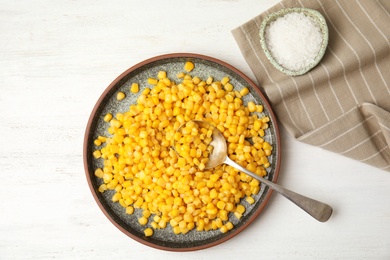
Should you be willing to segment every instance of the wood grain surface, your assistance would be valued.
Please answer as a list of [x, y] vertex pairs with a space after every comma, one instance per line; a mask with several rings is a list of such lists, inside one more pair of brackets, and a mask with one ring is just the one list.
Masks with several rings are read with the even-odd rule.
[[276, 4], [277, 0], [198, 0], [190, 1], [168, 0], [119, 1], [88, 0], [84, 1], [60, 0], [12, 1], [0, 0], [0, 171], [1, 175], [0, 200], [0, 259], [257, 259], [390, 259], [390, 175], [386, 172], [320, 149], [297, 142], [282, 129], [282, 166], [278, 182], [286, 187], [332, 205], [335, 213], [327, 223], [319, 223], [284, 198], [274, 193], [264, 212], [244, 231], [227, 242], [205, 250], [185, 253], [173, 253], [149, 248], [127, 237], [112, 225], [97, 206], [88, 187], [83, 166], [82, 149], [85, 127], [93, 106], [106, 87], [122, 72], [139, 62], [157, 55], [175, 52], [193, 52], [215, 57], [233, 65], [254, 80], [254, 76], [245, 62], [231, 34], [231, 30]]

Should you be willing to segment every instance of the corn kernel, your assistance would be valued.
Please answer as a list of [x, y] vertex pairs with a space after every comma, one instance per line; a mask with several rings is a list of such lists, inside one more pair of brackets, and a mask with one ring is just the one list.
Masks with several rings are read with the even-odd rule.
[[98, 191], [102, 193], [107, 190], [107, 188], [106, 184], [101, 184], [98, 189]]
[[109, 122], [113, 117], [112, 114], [109, 113], [105, 115], [103, 119], [105, 122]]
[[238, 206], [237, 204], [236, 212], [241, 213], [239, 214], [243, 214], [245, 211], [246, 210], [244, 206], [240, 204]]
[[233, 87], [234, 88], [232, 84], [228, 83], [227, 82], [224, 86], [224, 89], [229, 92], [233, 91]]
[[98, 140], [102, 143], [106, 142], [106, 140], [107, 138], [103, 136], [98, 136]]
[[129, 214], [133, 214], [134, 212], [134, 208], [132, 206], [128, 206], [126, 209], [126, 213]]
[[134, 93], [138, 93], [139, 91], [139, 84], [137, 83], [132, 83], [132, 84], [130, 88], [130, 92]]
[[142, 214], [145, 218], [149, 218], [151, 214], [152, 213], [148, 210], [144, 210], [142, 213]]
[[229, 230], [233, 229], [234, 226], [233, 223], [229, 221], [229, 223], [228, 221], [225, 225], [227, 228]]
[[103, 178], [104, 173], [102, 169], [101, 168], [97, 168], [94, 173], [96, 177], [101, 178]]
[[94, 142], [94, 143], [96, 146], [100, 146], [102, 143], [99, 139], [95, 139]]
[[122, 101], [125, 97], [125, 94], [122, 92], [118, 92], [116, 98], [116, 99], [120, 101], [121, 99]]
[[253, 197], [247, 197], [246, 200], [249, 204], [254, 204], [255, 201]]
[[222, 85], [226, 85], [226, 82], [227, 84], [230, 80], [229, 77], [226, 76], [221, 79], [221, 83]]
[[112, 198], [113, 203], [114, 202], [118, 202], [121, 198], [121, 193], [115, 193]]
[[218, 201], [217, 206], [219, 209], [223, 210], [225, 208], [226, 204], [226, 203], [222, 201]]
[[148, 78], [147, 80], [148, 84], [153, 85], [157, 85], [158, 81], [157, 79], [153, 78]]
[[166, 71], [159, 71], [158, 74], [158, 76], [156, 76], [160, 79], [162, 79], [166, 78], [167, 74]]
[[242, 218], [242, 214], [238, 212], [234, 212], [234, 216], [239, 220]]
[[153, 230], [150, 228], [146, 228], [144, 231], [145, 236], [148, 237], [152, 236], [153, 234]]
[[257, 109], [256, 104], [254, 102], [250, 101], [249, 101], [247, 105], [249, 112], [255, 112]]
[[159, 227], [162, 228], [166, 228], [167, 223], [165, 222], [167, 221], [161, 220], [160, 220], [158, 224]]
[[95, 150], [93, 153], [93, 156], [97, 159], [101, 157], [101, 152], [99, 150]]
[[139, 224], [142, 225], [146, 225], [148, 221], [148, 219], [144, 216], [142, 216], [142, 217], [138, 219]]
[[188, 72], [192, 71], [194, 68], [194, 63], [190, 62], [192, 61], [187, 61], [184, 66], [184, 69]]
[[244, 88], [240, 90], [239, 94], [242, 96], [244, 96], [248, 94], [249, 93], [249, 89], [246, 87], [244, 87]]
[[220, 228], [221, 233], [225, 233], [229, 230], [228, 229], [226, 225], [224, 225], [221, 227]]

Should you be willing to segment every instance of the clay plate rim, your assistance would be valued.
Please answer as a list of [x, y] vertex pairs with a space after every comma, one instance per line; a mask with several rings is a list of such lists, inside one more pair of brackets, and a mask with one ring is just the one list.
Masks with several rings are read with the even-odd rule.
[[128, 74], [149, 64], [161, 60], [175, 58], [202, 59], [207, 61], [216, 63], [232, 71], [247, 82], [256, 92], [262, 100], [263, 104], [266, 108], [274, 127], [274, 136], [277, 144], [275, 168], [273, 172], [272, 181], [276, 182], [278, 178], [281, 158], [281, 152], [280, 135], [276, 117], [271, 107], [269, 102], [253, 81], [240, 71], [234, 67], [227, 63], [215, 58], [199, 54], [191, 53], [171, 53], [157, 56], [147, 59], [131, 67], [118, 76], [104, 91], [96, 103], [92, 111], [88, 120], [84, 136], [83, 151], [83, 158], [84, 168], [89, 188], [96, 202], [101, 210], [111, 223], [126, 235], [142, 244], [157, 249], [178, 252], [192, 251], [204, 249], [220, 244], [230, 239], [238, 234], [254, 221], [268, 203], [269, 200], [273, 192], [271, 188], [267, 190], [263, 201], [247, 221], [238, 228], [225, 234], [228, 234], [220, 239], [207, 244], [191, 247], [171, 247], [158, 245], [147, 240], [139, 237], [130, 232], [118, 223], [113, 216], [108, 213], [102, 202], [99, 198], [92, 182], [91, 176], [94, 176], [94, 173], [89, 171], [88, 159], [92, 156], [88, 152], [88, 146], [91, 141], [91, 128], [94, 118], [106, 95], [122, 81]]

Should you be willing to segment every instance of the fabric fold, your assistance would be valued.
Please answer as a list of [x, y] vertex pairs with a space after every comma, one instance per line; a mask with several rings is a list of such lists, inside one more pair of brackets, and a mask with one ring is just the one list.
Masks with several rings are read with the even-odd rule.
[[370, 103], [363, 103], [361, 106], [353, 108], [334, 120], [322, 126], [299, 137], [298, 140], [308, 144], [313, 145], [368, 164], [384, 170], [388, 170], [390, 163], [390, 154], [389, 145], [390, 129], [388, 125], [390, 121], [390, 113]]
[[[324, 2], [317, 0], [284, 0], [246, 23], [233, 30], [232, 33], [243, 55], [253, 72], [260, 86], [267, 95], [280, 122], [294, 138], [302, 142], [328, 150], [390, 172], [390, 90], [389, 86], [390, 78], [390, 46], [389, 42], [390, 28], [389, 2], [385, 0], [379, 1], [343, 1], [331, 0]], [[288, 7], [304, 7], [314, 9], [320, 12], [326, 19], [329, 31], [329, 43], [325, 55], [319, 64], [308, 73], [297, 77], [287, 76], [273, 67], [262, 50], [259, 39], [259, 29], [264, 18], [271, 13]]]

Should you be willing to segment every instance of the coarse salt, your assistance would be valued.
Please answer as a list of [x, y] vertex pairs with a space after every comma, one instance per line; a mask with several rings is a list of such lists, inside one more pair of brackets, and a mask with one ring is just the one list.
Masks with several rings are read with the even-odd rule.
[[271, 54], [278, 64], [287, 69], [293, 71], [298, 71], [313, 63], [320, 50], [322, 41], [322, 36], [320, 27], [315, 22], [312, 18], [302, 13], [294, 12], [280, 17], [271, 23], [266, 29], [265, 39], [268, 48]]

